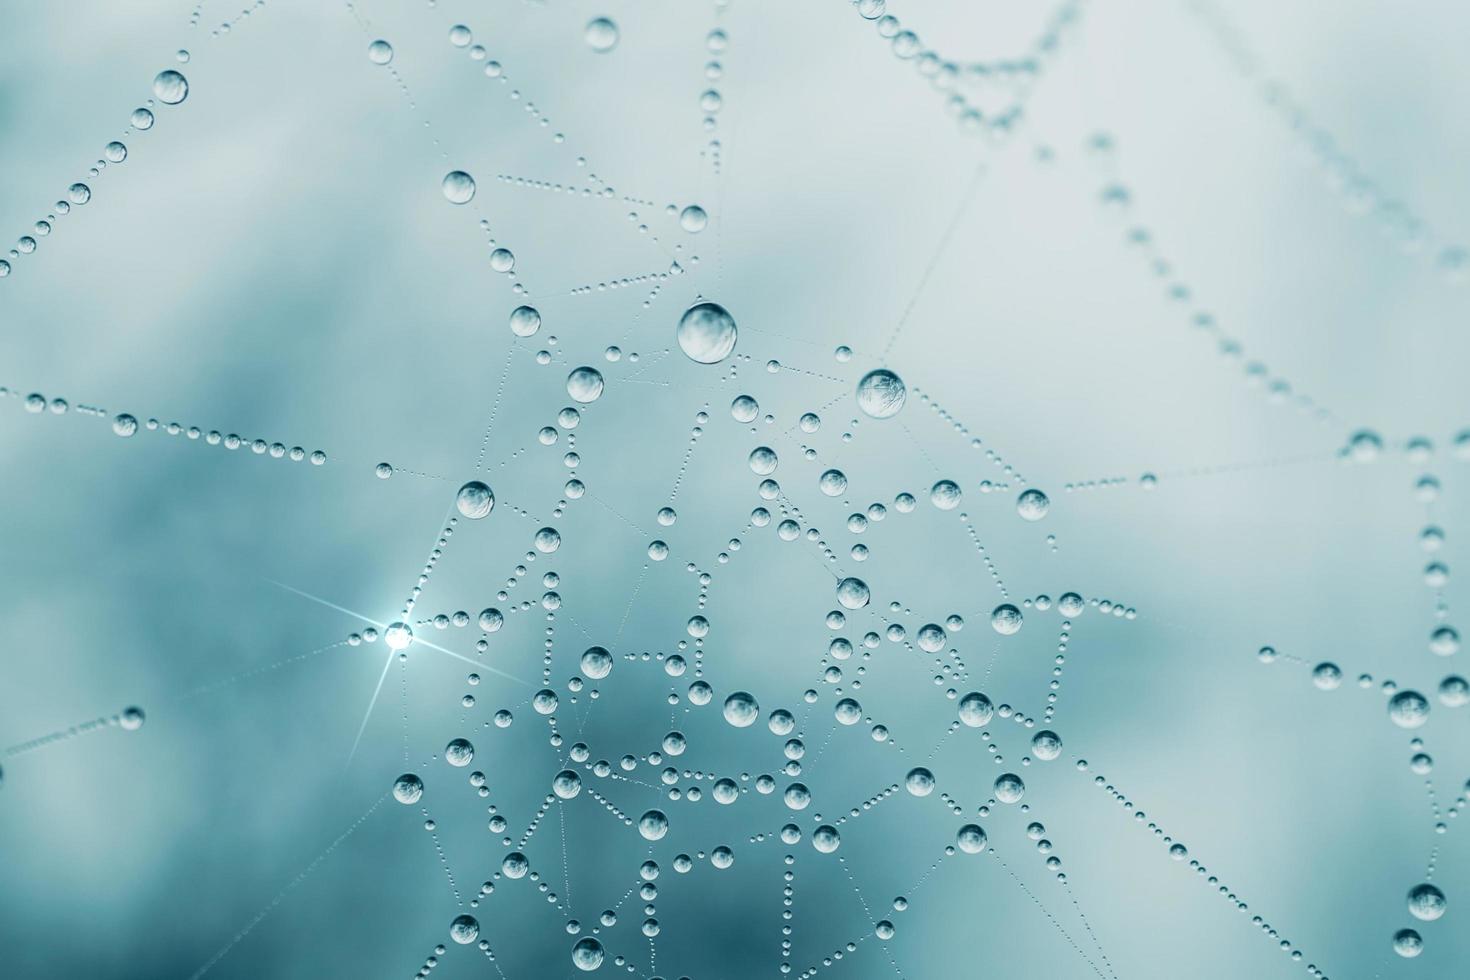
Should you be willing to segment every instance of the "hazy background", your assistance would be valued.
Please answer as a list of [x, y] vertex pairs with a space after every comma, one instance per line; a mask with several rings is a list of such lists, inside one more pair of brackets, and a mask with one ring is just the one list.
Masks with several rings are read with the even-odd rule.
[[[487, 521], [461, 522], [414, 613], [424, 616], [539, 599], [548, 568], [561, 575], [552, 675], [563, 734], [657, 785], [646, 757], [673, 723], [690, 737], [679, 769], [780, 774], [782, 738], [722, 722], [718, 704], [735, 688], [798, 713], [812, 759], [832, 728], [833, 691], [820, 681], [834, 582], [816, 545], [744, 527], [759, 499], [745, 454], [764, 442], [782, 456], [775, 478], [875, 600], [842, 633], [966, 617], [953, 640], [974, 688], [1039, 717], [1061, 621], [1054, 608], [1001, 639], [985, 623], [1000, 594], [958, 515], [928, 505], [927, 487], [950, 477], [1012, 600], [1070, 590], [1137, 608], [1136, 621], [1084, 613], [1072, 627], [1056, 722], [1064, 757], [1019, 769], [1030, 732], [995, 719], [1000, 767], [966, 728], [934, 752], [935, 796], [898, 794], [844, 827], [837, 856], [810, 847], [814, 810], [833, 820], [921, 763], [956, 715], [926, 656], [884, 640], [855, 695], [903, 750], [841, 727], [803, 775], [815, 804], [793, 816], [775, 795], [693, 803], [583, 772], [584, 784], [632, 815], [663, 806], [655, 967], [635, 894], [599, 938], [641, 977], [778, 975], [784, 854], [794, 854], [793, 973], [865, 935], [834, 975], [1095, 975], [995, 858], [957, 855], [913, 888], [1006, 769], [1026, 775], [1028, 814], [1010, 806], [982, 820], [998, 855], [1099, 966], [1082, 919], [1022, 829], [1039, 819], [1118, 978], [1342, 977], [1456, 977], [1469, 957], [1464, 829], [1437, 836], [1425, 781], [1362, 672], [1431, 694], [1457, 663], [1428, 653], [1435, 606], [1417, 536], [1431, 520], [1449, 535], [1439, 559], [1457, 569], [1470, 466], [1449, 449], [1469, 415], [1465, 287], [1448, 283], [1438, 255], [1470, 229], [1465, 12], [1453, 4], [1230, 3], [1261, 70], [1242, 77], [1203, 21], [1178, 2], [1089, 3], [1034, 85], [1018, 130], [999, 145], [960, 130], [928, 83], [845, 2], [360, 3], [270, 2], [212, 38], [240, 3], [136, 3], [7, 4], [0, 39], [0, 218], [13, 241], [82, 178], [93, 190], [0, 284], [0, 441], [6, 643], [0, 673], [0, 743], [9, 747], [138, 704], [149, 714], [141, 732], [108, 729], [0, 760], [0, 976], [189, 978], [381, 797], [405, 767], [422, 771], [445, 860], [466, 900], [508, 851], [485, 825], [493, 803], [519, 839], [562, 764], [528, 698], [539, 686], [545, 613], [513, 613], [484, 659], [522, 685], [417, 646], [391, 671], [354, 757], [347, 758], [384, 663], [382, 642], [292, 660], [366, 625], [274, 582], [386, 622], [415, 582], [498, 403], [484, 462], [500, 503]], [[460, 911], [420, 811], [388, 798], [208, 973], [213, 977], [412, 976]], [[585, 931], [629, 890], [650, 847], [584, 792], [549, 811], [525, 852]], [[504, 882], [476, 913], [497, 960], [453, 946], [435, 976], [572, 976], [565, 919], [526, 879]], [[948, 60], [1015, 59], [1043, 29], [1041, 5], [894, 1], [891, 10]], [[1274, 77], [1389, 198], [1399, 197], [1431, 230], [1418, 253], [1395, 245], [1260, 94]], [[566, 403], [565, 372], [583, 362], [602, 369], [608, 388], [574, 432], [588, 494], [553, 518], [569, 469], [535, 435]], [[689, 683], [622, 654], [675, 651], [700, 590], [687, 562], [709, 572], [708, 707], [667, 706]], [[124, 441], [78, 403], [327, 452], [321, 468], [143, 430]], [[678, 314], [702, 293], [739, 320], [738, 375], [687, 361], [673, 343]], [[1424, 737], [1442, 812], [1470, 777], [1468, 719], [1436, 702]], [[978, 483], [1008, 478], [923, 403], [917, 385], [1054, 502], [1037, 525]], [[1240, 914], [1073, 766], [1084, 757], [1251, 906]], [[851, 393], [914, 302], [887, 362], [912, 388], [896, 420], [860, 420]], [[511, 336], [512, 280], [489, 270], [483, 216], [544, 318], [536, 338]], [[191, 93], [144, 134], [126, 126], [161, 69], [183, 70]], [[620, 657], [590, 718], [565, 687], [593, 641]], [[1403, 899], [1435, 850], [1448, 916], [1416, 924]], [[483, 800], [436, 754], [456, 735], [473, 739], [492, 794]], [[1329, 412], [1326, 418], [1244, 383], [1251, 359]], [[1365, 425], [1388, 444], [1372, 466], [1330, 458]], [[735, 866], [674, 874], [673, 854], [733, 846]], [[644, 310], [651, 284], [571, 295], [585, 284], [666, 271], [683, 266]], [[497, 602], [543, 523], [564, 539]], [[506, 70], [503, 84], [446, 37], [461, 22]], [[677, 490], [678, 523], [658, 528], [701, 408], [711, 415]], [[512, 186], [499, 174], [616, 191], [610, 200]], [[448, 205], [439, 180], [456, 167], [478, 178], [472, 206]], [[741, 427], [728, 413], [735, 395], [752, 393], [776, 421]], [[582, 35], [595, 15], [620, 25], [617, 49], [595, 54]], [[729, 32], [723, 79], [703, 78], [712, 27]], [[1315, 690], [1308, 665], [1330, 658], [1347, 674], [1340, 691]], [[1414, 924], [1427, 944], [1417, 961], [1392, 955], [1391, 935]], [[822, 497], [816, 476], [835, 461], [851, 480], [846, 498]], [[663, 207], [698, 202], [712, 220], [692, 236]], [[725, 97], [716, 132], [703, 131], [698, 97], [711, 84]], [[414, 106], [365, 49], [385, 37]], [[1259, 913], [1305, 954], [1296, 964], [1248, 922]], [[749, 840], [791, 819], [809, 834], [799, 846]], [[844, 519], [880, 500], [890, 516], [854, 537]], [[1246, 355], [1227, 359], [1195, 313], [1208, 312]], [[477, 629], [419, 634], [471, 657]], [[85, 177], [110, 139], [128, 143], [128, 161]], [[66, 415], [25, 413], [29, 392], [70, 401]], [[1426, 471], [1445, 484], [1430, 510], [1412, 492]], [[1099, 198], [1116, 181], [1134, 200], [1121, 216]], [[1418, 465], [1401, 448], [1422, 434], [1436, 451]], [[1263, 643], [1308, 662], [1257, 663]], [[815, 436], [790, 429], [804, 410], [824, 418]], [[1065, 484], [1119, 477], [1121, 485], [1067, 494]], [[1134, 226], [1153, 233], [1153, 253], [1123, 243]], [[701, 152], [711, 134], [722, 141], [719, 175]], [[965, 209], [916, 301], [937, 243]], [[898, 491], [921, 497], [912, 515], [892, 511]], [[643, 571], [655, 535], [673, 554]], [[871, 924], [896, 923], [886, 956]]]

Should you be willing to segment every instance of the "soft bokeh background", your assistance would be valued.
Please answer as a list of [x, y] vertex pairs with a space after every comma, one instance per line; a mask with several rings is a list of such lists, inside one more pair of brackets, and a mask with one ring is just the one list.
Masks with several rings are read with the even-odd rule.
[[[24, 235], [115, 137], [131, 151], [0, 285], [1, 444], [0, 541], [7, 569], [0, 742], [9, 747], [138, 704], [149, 717], [136, 734], [110, 728], [0, 760], [0, 976], [189, 978], [265, 908], [271, 912], [208, 971], [215, 977], [412, 976], [460, 911], [419, 808], [384, 802], [323, 860], [311, 863], [382, 796], [411, 755], [454, 882], [467, 898], [508, 850], [485, 828], [491, 803], [520, 837], [563, 760], [528, 701], [539, 677], [545, 613], [515, 613], [493, 638], [485, 678], [462, 709], [467, 666], [419, 645], [391, 672], [352, 761], [352, 743], [382, 668], [382, 643], [298, 658], [366, 624], [273, 584], [279, 582], [378, 621], [392, 618], [417, 577], [498, 402], [484, 462], [500, 501], [490, 520], [458, 527], [415, 613], [430, 615], [538, 599], [545, 570], [561, 574], [553, 669], [561, 729], [605, 760], [636, 754], [640, 781], [672, 717], [691, 742], [678, 766], [725, 775], [779, 771], [781, 738], [721, 721], [718, 701], [737, 688], [803, 719], [814, 808], [793, 818], [777, 795], [673, 802], [639, 783], [583, 778], [625, 812], [665, 807], [655, 966], [635, 895], [599, 937], [641, 977], [777, 975], [786, 853], [795, 854], [791, 960], [797, 973], [864, 935], [833, 974], [1094, 976], [1017, 879], [1100, 967], [1079, 906], [1119, 978], [1342, 977], [1459, 977], [1470, 957], [1465, 829], [1432, 832], [1470, 774], [1466, 717], [1436, 703], [1422, 736], [1435, 759], [1432, 800], [1377, 692], [1352, 683], [1360, 671], [1429, 693], [1456, 664], [1427, 652], [1435, 611], [1417, 535], [1432, 520], [1449, 533], [1440, 559], [1458, 568], [1470, 470], [1449, 446], [1469, 418], [1465, 289], [1448, 281], [1441, 252], [1470, 230], [1465, 10], [1452, 4], [1232, 2], [1229, 14], [1258, 60], [1243, 76], [1205, 20], [1178, 2], [1088, 4], [1033, 86], [1017, 131], [999, 143], [961, 132], [937, 92], [846, 3], [519, 2], [337, 3], [273, 0], [239, 20], [238, 2], [138, 3], [8, 4], [0, 37], [0, 213], [7, 235]], [[1004, 770], [1018, 767], [1030, 732], [997, 718], [998, 767], [970, 729], [943, 740], [930, 766], [967, 817], [901, 792], [843, 828], [842, 858], [751, 836], [858, 806], [926, 757], [955, 715], [928, 657], [885, 640], [854, 694], [902, 749], [832, 725], [833, 690], [820, 682], [833, 584], [817, 546], [744, 526], [759, 498], [744, 456], [763, 441], [782, 455], [776, 478], [875, 599], [844, 633], [966, 617], [953, 639], [973, 687], [1039, 716], [1061, 624], [1054, 609], [1001, 639], [984, 622], [1001, 595], [958, 516], [923, 500], [935, 479], [951, 477], [1011, 598], [1075, 591], [1137, 608], [1132, 622], [1087, 612], [1073, 625], [1056, 722], [1064, 758], [1026, 767], [1027, 802], [983, 819], [999, 858], [955, 856], [913, 889]], [[585, 931], [632, 887], [649, 846], [584, 794], [549, 812], [525, 852]], [[454, 946], [434, 970], [439, 977], [572, 975], [565, 919], [527, 880], [504, 882], [476, 913], [497, 960]], [[1049, 16], [1035, 5], [914, 2], [891, 9], [946, 59], [1017, 58]], [[1270, 77], [1430, 231], [1417, 253], [1398, 245], [1261, 95]], [[709, 571], [708, 708], [665, 704], [689, 683], [622, 654], [675, 651], [700, 590], [687, 562]], [[78, 403], [328, 452], [321, 468], [144, 431], [125, 441]], [[555, 519], [569, 441], [540, 446], [577, 363], [598, 364], [608, 387], [574, 434], [588, 493]], [[678, 313], [702, 293], [739, 319], [738, 375], [687, 361], [672, 344]], [[914, 303], [887, 361], [912, 387], [897, 420], [857, 422], [851, 391]], [[1251, 906], [1239, 913], [1073, 766], [1084, 757]], [[1389, 949], [1432, 852], [1450, 908], [1412, 962]], [[537, 338], [516, 341], [507, 328], [512, 279], [489, 271], [484, 217], [545, 320]], [[1054, 501], [1039, 525], [1015, 516], [1016, 482], [920, 399], [917, 386]], [[125, 125], [164, 67], [186, 72], [192, 93], [145, 134]], [[594, 712], [564, 686], [592, 641], [620, 655]], [[485, 801], [433, 753], [470, 736], [492, 792]], [[1349, 678], [1336, 693], [1315, 690], [1302, 663], [1256, 661], [1266, 643], [1306, 661], [1336, 660]], [[907, 489], [922, 505], [850, 536], [846, 515]], [[495, 598], [545, 522], [564, 537], [500, 603]], [[1378, 430], [1387, 449], [1371, 466], [1332, 459], [1356, 427]], [[673, 873], [673, 854], [732, 845], [734, 868]], [[446, 39], [459, 22], [505, 67], [501, 83]], [[644, 309], [652, 283], [573, 295], [581, 285], [669, 270], [683, 267]], [[711, 415], [677, 490], [678, 524], [658, 529], [700, 409]], [[1069, 896], [1022, 830], [1042, 820], [1070, 878]], [[474, 204], [449, 206], [438, 183], [454, 167], [477, 175]], [[498, 174], [616, 191], [612, 200], [513, 186]], [[593, 53], [582, 28], [600, 14], [620, 25], [617, 49]], [[1253, 359], [1293, 387], [1282, 404], [1244, 380]], [[389, 39], [409, 97], [364, 52], [374, 37]], [[707, 31], [728, 31], [724, 78], [705, 81]], [[834, 460], [851, 479], [846, 498], [821, 497], [815, 479]], [[743, 391], [776, 421], [740, 427], [727, 407]], [[690, 236], [663, 207], [698, 202], [711, 226]], [[725, 96], [715, 133], [705, 133], [697, 97], [713, 83]], [[1295, 964], [1248, 921], [1257, 913], [1305, 953]], [[1190, 319], [1200, 311], [1246, 349], [1234, 359]], [[70, 401], [67, 415], [25, 413], [30, 391]], [[475, 629], [420, 633], [471, 656]], [[1425, 471], [1445, 485], [1429, 509], [1411, 491]], [[1436, 445], [1428, 463], [1411, 463], [1402, 445], [1420, 434]], [[1099, 203], [1113, 182], [1132, 193], [1130, 211]], [[808, 409], [825, 420], [813, 437], [790, 429]], [[887, 916], [898, 928], [884, 953], [871, 924]], [[673, 556], [643, 572], [655, 532]], [[1153, 233], [1153, 253], [1123, 243], [1134, 226]], [[1115, 478], [1120, 484], [1068, 494], [1065, 484]], [[720, 173], [700, 151], [720, 138]]]

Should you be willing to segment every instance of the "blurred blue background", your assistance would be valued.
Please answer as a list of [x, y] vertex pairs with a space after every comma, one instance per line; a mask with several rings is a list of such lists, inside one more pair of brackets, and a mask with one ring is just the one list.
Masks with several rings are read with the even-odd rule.
[[[1462, 8], [1351, 3], [988, 5], [893, 1], [894, 27], [843, 1], [337, 3], [9, 3], [0, 40], [0, 228], [16, 240], [51, 213], [55, 227], [0, 280], [6, 647], [0, 673], [0, 976], [28, 978], [413, 976], [443, 943], [434, 976], [573, 977], [572, 942], [597, 928], [609, 971], [643, 978], [796, 975], [1207, 977], [1459, 977], [1470, 959], [1465, 832], [1451, 814], [1470, 774], [1468, 719], [1433, 694], [1464, 654], [1435, 657], [1427, 639], [1465, 600], [1458, 580], [1426, 586], [1426, 563], [1457, 569], [1469, 507], [1466, 297], [1458, 235], [1470, 230]], [[384, 642], [317, 650], [400, 614], [464, 480], [480, 476], [498, 496], [488, 520], [459, 521], [427, 581], [413, 619], [498, 606], [507, 616], [478, 669], [418, 642], [384, 675]], [[990, 630], [993, 606], [1071, 591], [1137, 611], [1134, 619], [1088, 609], [1070, 626], [1054, 721], [1063, 757], [1022, 766], [1033, 732], [1007, 718], [945, 736], [966, 690], [1041, 718], [1063, 618], [1028, 606], [1018, 635]], [[674, 343], [679, 314], [699, 296], [726, 305], [741, 329], [734, 357], [696, 365]], [[539, 881], [495, 879], [580, 739], [623, 780], [582, 769], [583, 794], [551, 805], [524, 848]], [[541, 444], [578, 364], [598, 366], [607, 390], [552, 447]], [[883, 363], [910, 386], [897, 418], [868, 419], [852, 398], [858, 377]], [[324, 466], [168, 435], [168, 422], [327, 453]], [[191, 91], [144, 133], [127, 124], [165, 68], [186, 74]], [[941, 674], [914, 634], [953, 614], [961, 678]], [[1381, 683], [1427, 694], [1430, 722], [1410, 733], [1389, 722]], [[868, 581], [873, 603], [829, 630], [836, 571]], [[791, 709], [808, 747], [797, 778], [764, 718]], [[1432, 865], [1449, 913], [1418, 923], [1404, 897]], [[758, 444], [777, 450], [782, 500], [762, 499], [745, 457]], [[560, 747], [533, 705], [549, 628]], [[595, 642], [618, 658], [609, 678], [571, 692], [580, 653]], [[488, 797], [440, 757], [453, 737], [473, 740]], [[417, 636], [474, 661], [478, 629], [423, 625]], [[755, 694], [764, 720], [747, 730], [725, 724], [719, 704], [736, 689]], [[692, 705], [694, 614], [709, 617], [703, 671], [715, 701]], [[633, 817], [660, 806], [672, 829], [652, 846], [589, 793]], [[658, 861], [655, 941], [641, 934], [640, 862]], [[1024, 803], [976, 815], [1005, 771], [1026, 778]], [[136, 704], [147, 721], [29, 745]], [[983, 824], [995, 854], [944, 856], [961, 824]], [[495, 956], [449, 943], [449, 920], [469, 910]], [[839, 686], [822, 679], [837, 634], [860, 645]], [[810, 830], [852, 811], [836, 855], [814, 850]], [[454, 207], [439, 187], [451, 169], [475, 175], [474, 202]], [[1027, 485], [1052, 498], [1042, 522], [1021, 521], [1014, 498]], [[686, 771], [746, 780], [731, 807]], [[518, 339], [506, 322], [522, 302], [541, 311], [540, 333]], [[410, 769], [427, 787], [413, 807], [383, 796]], [[584, 36], [596, 16], [617, 23], [617, 46], [599, 53]], [[863, 703], [863, 724], [835, 725], [836, 686]], [[1382, 440], [1376, 460], [1340, 458], [1360, 428]], [[790, 812], [780, 792], [794, 777], [812, 788], [812, 808]], [[1395, 956], [1391, 937], [1410, 926], [1424, 936], [1421, 957]], [[692, 668], [676, 679], [638, 656], [681, 652]], [[688, 735], [686, 754], [649, 764], [671, 727]], [[901, 789], [913, 765], [935, 771], [932, 797]], [[738, 424], [729, 403], [743, 393], [772, 419]], [[956, 511], [927, 501], [940, 478], [964, 490]], [[1043, 822], [1065, 886], [1024, 829]], [[110, 139], [127, 143], [127, 160], [88, 175]], [[1341, 665], [1340, 690], [1312, 686], [1318, 661]], [[1151, 820], [1209, 870], [1171, 859]], [[855, 535], [846, 521], [876, 502], [888, 515]], [[1098, 773], [1148, 815], [1140, 821], [1092, 781]], [[511, 275], [490, 268], [491, 239], [516, 255]], [[539, 606], [548, 570], [560, 576], [554, 618]], [[830, 465], [850, 481], [837, 499], [816, 485]], [[30, 393], [68, 402], [66, 413], [26, 411]], [[777, 538], [788, 515], [824, 543]], [[108, 423], [123, 411], [144, 425], [125, 440]], [[862, 634], [905, 627], [862, 658]], [[554, 555], [531, 546], [546, 525], [562, 534]], [[710, 216], [695, 234], [677, 216], [692, 203]], [[378, 37], [395, 49], [389, 69], [366, 57]], [[92, 199], [55, 213], [76, 180]], [[1429, 524], [1447, 535], [1437, 554], [1420, 545]], [[1410, 771], [1416, 735], [1435, 768]], [[956, 64], [948, 89], [924, 72]]]

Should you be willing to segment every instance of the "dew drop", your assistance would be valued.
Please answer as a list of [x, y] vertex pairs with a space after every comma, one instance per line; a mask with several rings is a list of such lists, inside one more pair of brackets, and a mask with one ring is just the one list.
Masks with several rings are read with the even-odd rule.
[[182, 103], [188, 95], [189, 87], [187, 80], [184, 75], [176, 70], [168, 69], [157, 74], [153, 80], [152, 87], [155, 97], [162, 103], [169, 105], [176, 105]]
[[474, 198], [476, 191], [476, 183], [471, 175], [464, 171], [457, 170], [447, 173], [441, 183], [441, 188], [445, 198], [451, 203], [458, 205], [466, 204]]
[[676, 332], [676, 338], [680, 348], [687, 357], [700, 364], [715, 364], [729, 356], [735, 349], [738, 333], [735, 321], [725, 308], [713, 302], [702, 302], [690, 307], [681, 317]]
[[898, 375], [889, 370], [880, 368], [869, 372], [859, 381], [856, 391], [858, 406], [867, 415], [876, 419], [893, 418], [902, 408], [906, 398], [906, 387]]
[[584, 36], [586, 42], [593, 51], [600, 53], [608, 53], [615, 48], [619, 40], [619, 31], [616, 25], [611, 19], [604, 17], [598, 17], [589, 21], [585, 27]]

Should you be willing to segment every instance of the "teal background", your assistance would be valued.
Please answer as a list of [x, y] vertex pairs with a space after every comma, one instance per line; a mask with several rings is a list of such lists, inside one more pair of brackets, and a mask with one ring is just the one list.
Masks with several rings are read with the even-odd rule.
[[[485, 826], [493, 803], [519, 839], [565, 760], [528, 701], [539, 682], [545, 613], [508, 614], [552, 568], [561, 576], [551, 669], [561, 731], [656, 785], [647, 756], [673, 723], [690, 737], [680, 770], [780, 775], [782, 738], [722, 722], [718, 704], [734, 689], [798, 714], [815, 804], [800, 815], [751, 790], [732, 806], [669, 800], [647, 786], [581, 775], [631, 816], [662, 806], [656, 963], [636, 895], [621, 907], [601, 973], [717, 979], [794, 973], [866, 936], [820, 976], [1096, 976], [997, 856], [1107, 977], [1200, 977], [1457, 977], [1470, 957], [1465, 829], [1436, 834], [1426, 778], [1408, 769], [1412, 735], [1434, 756], [1433, 801], [1448, 811], [1470, 777], [1468, 719], [1432, 696], [1465, 655], [1433, 657], [1436, 591], [1423, 585], [1422, 527], [1444, 527], [1447, 623], [1458, 615], [1470, 469], [1452, 442], [1469, 423], [1467, 303], [1452, 251], [1470, 227], [1465, 11], [1453, 4], [1231, 3], [1227, 12], [1256, 58], [1244, 75], [1189, 5], [1159, 0], [1085, 5], [1039, 76], [1009, 139], [963, 133], [931, 86], [846, 2], [359, 3], [272, 0], [241, 19], [236, 2], [151, 3], [8, 4], [0, 33], [0, 232], [19, 238], [80, 178], [94, 192], [0, 282], [0, 552], [5, 570], [0, 742], [11, 747], [138, 704], [148, 720], [136, 734], [112, 727], [0, 758], [0, 976], [190, 978], [265, 908], [271, 912], [209, 970], [209, 977], [413, 976], [460, 911], [420, 809], [386, 800], [317, 865], [312, 862], [407, 769], [421, 766], [443, 856], [465, 900], [508, 851]], [[832, 724], [833, 690], [821, 681], [835, 568], [866, 578], [874, 598], [842, 635], [965, 617], [952, 641], [970, 674], [955, 685], [1040, 716], [1062, 622], [1054, 608], [1003, 639], [985, 621], [1002, 596], [958, 515], [968, 514], [1012, 601], [1072, 590], [1137, 609], [1132, 621], [1086, 611], [1072, 626], [1056, 721], [1063, 758], [1018, 769], [1031, 732], [996, 718], [997, 765], [972, 729], [939, 740], [956, 713], [927, 656], [885, 639], [852, 693], [903, 749]], [[499, 502], [488, 520], [459, 523], [415, 614], [508, 610], [484, 661], [516, 682], [416, 646], [390, 671], [355, 754], [352, 744], [384, 664], [382, 642], [296, 658], [398, 614], [494, 413], [484, 462]], [[584, 930], [633, 886], [650, 846], [584, 792], [551, 810], [524, 851]], [[526, 879], [501, 882], [476, 915], [497, 959], [453, 946], [434, 976], [572, 977], [565, 917]], [[1045, 8], [893, 1], [889, 11], [955, 61], [1017, 58], [1044, 29]], [[565, 374], [579, 363], [602, 369], [608, 388], [574, 432], [588, 494], [553, 517], [569, 468], [536, 435], [566, 402]], [[775, 479], [841, 560], [746, 523], [760, 499], [745, 456], [762, 443], [781, 454]], [[701, 367], [673, 344], [678, 315], [700, 295], [728, 306], [741, 328], [735, 361]], [[120, 440], [105, 420], [121, 412], [327, 452], [319, 468], [144, 430]], [[674, 651], [696, 611], [708, 616], [709, 707], [666, 704], [690, 683], [622, 655]], [[934, 747], [935, 795], [897, 794], [845, 825], [836, 856], [810, 847], [813, 811], [831, 821], [897, 782]], [[896, 420], [860, 417], [851, 393], [913, 306], [885, 361], [910, 387]], [[1100, 772], [1251, 906], [1239, 913], [1091, 781]], [[1362, 671], [1431, 696], [1431, 721], [1412, 734], [1394, 727]], [[1276, 80], [1355, 163], [1321, 159], [1261, 93]], [[191, 93], [144, 134], [126, 127], [161, 69], [183, 70]], [[593, 712], [566, 690], [581, 651], [595, 641], [619, 657]], [[1431, 858], [1450, 910], [1438, 923], [1412, 921], [1403, 898]], [[453, 736], [471, 737], [492, 792], [484, 801], [437, 754]], [[1023, 773], [1027, 805], [975, 817], [1000, 771]], [[1019, 483], [986, 449], [1051, 496], [1051, 513], [1034, 525], [1014, 513]], [[515, 254], [527, 300], [490, 268], [480, 217]], [[942, 857], [961, 823], [984, 824], [997, 855]], [[446, 39], [459, 22], [506, 68], [503, 84]], [[672, 857], [726, 844], [736, 864], [675, 874]], [[1369, 465], [1337, 458], [1356, 429], [1379, 432], [1385, 451]], [[1072, 891], [1055, 881], [1023, 827], [1044, 822]], [[681, 265], [645, 310], [652, 283], [573, 294], [582, 285], [667, 271]], [[611, 185], [610, 200], [513, 186], [501, 174], [585, 187]], [[451, 207], [438, 186], [452, 168], [477, 176], [474, 204]], [[477, 630], [421, 628], [418, 636], [472, 658]], [[659, 527], [700, 410], [710, 415], [677, 488], [677, 524]], [[612, 53], [590, 51], [583, 25], [605, 14], [621, 28]], [[505, 322], [521, 301], [541, 310], [541, 333], [518, 341]], [[790, 957], [781, 951], [785, 854], [795, 854]], [[704, 36], [726, 29], [725, 77], [706, 81]], [[945, 477], [965, 490], [958, 512], [930, 507], [926, 488]], [[1395, 197], [1425, 223], [1417, 250], [1390, 222]], [[365, 51], [386, 37], [414, 105]], [[776, 421], [741, 427], [727, 406], [744, 392]], [[725, 97], [714, 134], [703, 131], [698, 95], [713, 84]], [[1422, 957], [1395, 957], [1389, 939], [1411, 924], [1425, 936]], [[1321, 659], [1342, 665], [1342, 689], [1317, 691], [1308, 672]], [[668, 204], [706, 207], [709, 228], [685, 234]], [[816, 477], [833, 464], [850, 478], [845, 498], [822, 497]], [[1236, 359], [1191, 318], [1204, 311], [1246, 351]], [[110, 139], [128, 143], [128, 161], [84, 177]], [[1260, 914], [1305, 955], [1297, 964], [1249, 922]], [[875, 501], [890, 514], [857, 537], [843, 522]], [[1253, 360], [1292, 388], [1283, 400], [1246, 378]], [[556, 555], [524, 558], [546, 523], [564, 539]], [[66, 415], [26, 413], [29, 392], [69, 401]], [[793, 848], [768, 838], [790, 819], [808, 835]], [[1429, 506], [1412, 489], [1428, 472], [1444, 486]], [[1012, 101], [1003, 86], [974, 95], [986, 112]], [[1122, 213], [1100, 199], [1115, 182], [1132, 195]], [[791, 428], [806, 410], [824, 419], [812, 436]], [[689, 561], [713, 576], [705, 609]], [[1427, 462], [1404, 452], [1417, 435], [1434, 442]], [[673, 551], [661, 565], [645, 558], [655, 535]], [[1262, 644], [1305, 661], [1257, 662]], [[1125, 243], [1136, 227], [1152, 233], [1152, 252]], [[721, 139], [719, 174], [701, 149]]]

